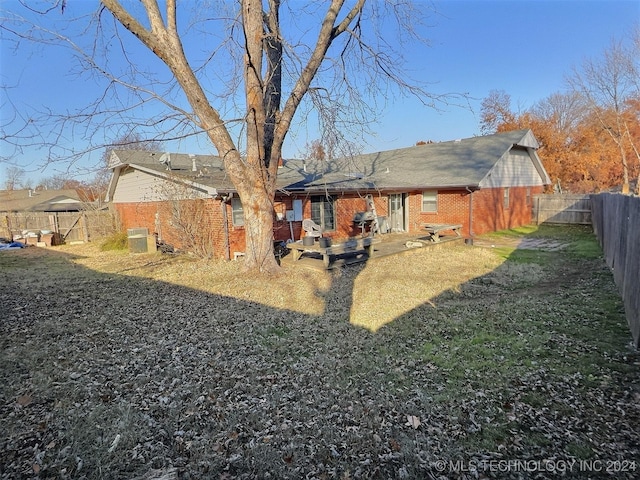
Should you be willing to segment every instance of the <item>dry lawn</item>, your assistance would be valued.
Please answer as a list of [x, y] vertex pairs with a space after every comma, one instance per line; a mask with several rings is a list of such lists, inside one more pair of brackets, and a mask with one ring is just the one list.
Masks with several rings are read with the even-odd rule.
[[[640, 357], [630, 347], [630, 338], [612, 278], [601, 259], [571, 251], [533, 252], [461, 246], [440, 250], [418, 249], [329, 273], [290, 267], [278, 278], [245, 276], [234, 262], [201, 261], [187, 256], [133, 255], [126, 252], [101, 252], [94, 244], [0, 252], [0, 382], [0, 446], [0, 478], [77, 478], [100, 479], [205, 478], [557, 478], [560, 461], [574, 465], [567, 478], [637, 478], [640, 447]], [[504, 469], [491, 461], [530, 460], [529, 472]], [[615, 473], [594, 470], [595, 460], [616, 469]], [[577, 232], [579, 242], [585, 243], [585, 232]]]

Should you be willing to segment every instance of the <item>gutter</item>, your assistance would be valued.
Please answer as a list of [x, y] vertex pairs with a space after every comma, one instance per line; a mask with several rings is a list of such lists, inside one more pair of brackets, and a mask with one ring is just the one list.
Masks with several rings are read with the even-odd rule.
[[471, 193], [471, 192], [481, 189], [478, 184], [473, 185], [465, 184], [459, 185], [436, 185], [432, 186], [426, 185], [419, 185], [409, 186], [407, 185], [393, 186], [384, 185], [386, 186], [373, 186], [357, 188], [343, 188], [339, 189], [335, 188], [327, 188], [331, 185], [319, 186], [314, 186], [301, 189], [290, 190], [291, 193], [298, 194], [306, 194], [326, 191], [344, 193], [373, 192], [391, 192], [433, 190], [457, 190], [464, 189]]
[[473, 232], [472, 228], [473, 220], [473, 192], [478, 190], [471, 190], [468, 186], [464, 188], [467, 190], [465, 191], [469, 192], [469, 236], [472, 240], [473, 238]]

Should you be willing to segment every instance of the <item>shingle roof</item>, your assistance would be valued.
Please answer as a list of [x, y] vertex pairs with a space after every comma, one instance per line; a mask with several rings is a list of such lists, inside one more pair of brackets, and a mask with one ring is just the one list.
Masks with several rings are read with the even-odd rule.
[[331, 172], [308, 186], [313, 187], [328, 187], [344, 189], [363, 188], [394, 189], [460, 187], [477, 187], [498, 161], [515, 145], [526, 147], [537, 148], [538, 144], [528, 129], [511, 132], [444, 142], [434, 143], [387, 151], [355, 156], [350, 163], [351, 172]]
[[[286, 160], [278, 172], [278, 188], [291, 191], [333, 191], [463, 187], [477, 187], [501, 158], [515, 145], [537, 149], [538, 144], [530, 130], [519, 130], [510, 132], [458, 140], [421, 145], [324, 162], [318, 161]], [[216, 156], [150, 152], [124, 150], [114, 152], [112, 167], [122, 164], [135, 165], [162, 175], [172, 174], [201, 185], [213, 188], [218, 192], [235, 191], [234, 187], [224, 170], [221, 159]], [[171, 170], [168, 169], [167, 158], [170, 162]]]
[[[223, 163], [220, 157], [211, 155], [194, 155], [175, 153], [165, 154], [161, 152], [136, 151], [132, 150], [116, 150], [112, 153], [117, 159], [112, 156], [111, 167], [116, 167], [120, 164], [137, 166], [157, 173], [162, 176], [177, 176], [204, 186], [211, 187], [220, 192], [235, 191], [235, 188], [224, 170]], [[281, 188], [293, 185], [303, 186], [306, 182], [314, 179], [313, 174], [305, 172], [303, 162], [299, 160], [287, 160], [278, 171], [277, 186]]]

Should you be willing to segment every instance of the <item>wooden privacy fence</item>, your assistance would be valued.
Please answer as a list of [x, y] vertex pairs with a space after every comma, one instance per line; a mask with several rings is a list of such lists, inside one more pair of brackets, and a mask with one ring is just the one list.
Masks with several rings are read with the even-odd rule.
[[626, 317], [637, 349], [640, 345], [640, 198], [626, 195], [605, 193], [592, 196], [593, 222], [594, 231], [602, 247], [607, 265], [613, 270], [614, 280], [620, 291], [624, 302]]
[[592, 224], [592, 216], [590, 195], [574, 194], [543, 194], [534, 196], [533, 215], [533, 222], [536, 224], [548, 223], [569, 224]]
[[90, 211], [79, 212], [2, 212], [0, 218], [0, 236], [10, 238], [27, 230], [50, 230], [57, 233], [65, 242], [76, 241], [89, 241], [96, 238], [105, 237], [115, 232], [117, 223], [114, 214], [109, 211]]

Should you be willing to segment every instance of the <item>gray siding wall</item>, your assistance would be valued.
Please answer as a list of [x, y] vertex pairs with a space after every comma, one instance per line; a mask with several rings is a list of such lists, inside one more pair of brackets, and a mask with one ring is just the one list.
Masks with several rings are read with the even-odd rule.
[[543, 180], [534, 165], [528, 151], [519, 149], [512, 149], [500, 159], [480, 184], [481, 188], [509, 187], [522, 186], [543, 186]]
[[113, 194], [113, 203], [139, 203], [172, 200], [203, 198], [207, 196], [203, 193], [198, 191], [154, 175], [142, 171], [129, 169], [120, 174], [116, 187]]

